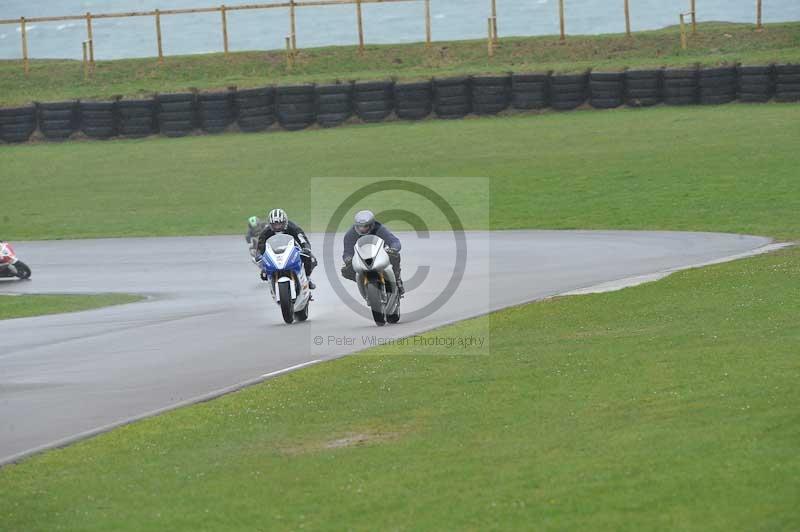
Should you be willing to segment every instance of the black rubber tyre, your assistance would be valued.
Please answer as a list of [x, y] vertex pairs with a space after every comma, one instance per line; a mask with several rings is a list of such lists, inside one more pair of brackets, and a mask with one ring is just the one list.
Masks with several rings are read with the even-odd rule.
[[624, 87], [624, 84], [622, 80], [616, 81], [596, 81], [593, 79], [589, 81], [589, 86], [592, 91], [601, 91], [614, 92], [621, 93]]
[[697, 99], [693, 96], [673, 96], [671, 97], [665, 97], [663, 101], [667, 105], [674, 106], [695, 104]]
[[647, 107], [657, 105], [663, 101], [657, 97], [640, 97], [626, 100], [626, 104], [631, 107]]
[[628, 89], [626, 92], [626, 96], [629, 98], [659, 98], [660, 91], [656, 89]]
[[399, 322], [401, 317], [399, 310], [396, 314], [392, 314], [386, 315], [386, 321], [391, 324], [395, 324]]
[[665, 98], [684, 97], [694, 97], [697, 93], [697, 89], [692, 87], [679, 87], [675, 88], [671, 87], [664, 87], [663, 93]]
[[436, 105], [434, 110], [437, 116], [441, 118], [450, 119], [462, 118], [469, 114], [471, 107], [469, 104], [449, 104], [445, 105]]
[[269, 128], [275, 121], [273, 117], [261, 116], [254, 116], [250, 117], [240, 117], [237, 123], [242, 132], [249, 133], [261, 132]]
[[18, 262], [14, 265], [17, 270], [17, 277], [22, 280], [30, 279], [32, 273], [30, 267], [22, 261], [16, 261]]
[[327, 103], [318, 105], [318, 114], [337, 114], [341, 113], [350, 115], [352, 112], [352, 107], [349, 101], [337, 103]]
[[675, 78], [677, 79], [673, 79], [665, 80], [664, 85], [663, 83], [664, 88], [684, 88], [689, 87], [694, 88], [698, 86], [696, 79]]
[[563, 111], [572, 110], [578, 107], [584, 103], [585, 99], [576, 100], [552, 101], [551, 106], [553, 109]]
[[75, 131], [74, 129], [70, 128], [68, 129], [49, 129], [45, 131], [42, 131], [43, 135], [49, 140], [60, 141], [65, 140], [71, 136]]
[[754, 66], [740, 65], [737, 69], [739, 76], [752, 75], [764, 75], [771, 76], [773, 72], [773, 65], [759, 66]]
[[429, 116], [432, 111], [432, 105], [428, 105], [423, 107], [398, 107], [395, 111], [398, 118], [406, 120], [420, 120]]
[[383, 310], [381, 295], [381, 290], [375, 282], [369, 282], [366, 287], [366, 296], [367, 302], [372, 312], [373, 318], [377, 326], [383, 326], [386, 322]]
[[288, 283], [284, 282], [282, 283], [277, 283], [278, 287], [281, 311], [283, 319], [286, 324], [293, 324], [295, 316], [293, 305], [291, 298], [291, 289]]
[[597, 99], [593, 98], [590, 102], [591, 106], [598, 109], [610, 109], [620, 107], [623, 103], [622, 98], [609, 98]]
[[61, 110], [48, 110], [42, 109], [40, 112], [40, 120], [65, 120], [70, 121], [74, 119], [75, 113], [73, 109]]
[[770, 94], [758, 93], [739, 93], [739, 99], [741, 102], [752, 103], [763, 103], [768, 102], [771, 98]]
[[114, 136], [116, 132], [114, 127], [88, 127], [86, 126], [82, 128], [82, 132], [89, 137], [94, 138], [102, 139], [109, 138]]
[[512, 104], [514, 108], [522, 110], [530, 110], [546, 108], [549, 104], [549, 99], [545, 97], [536, 95], [530, 95], [523, 93], [519, 94], [515, 94], [512, 99]]
[[781, 103], [789, 103], [793, 102], [800, 101], [800, 90], [796, 92], [785, 92], [775, 95], [775, 101]]
[[35, 129], [35, 125], [24, 125], [20, 126], [16, 125], [5, 125], [0, 128], [0, 138], [6, 142], [11, 143], [18, 143], [27, 141], [33, 133]]
[[697, 79], [697, 70], [691, 69], [666, 69], [662, 71], [662, 76], [664, 80], [681, 79]]
[[780, 75], [789, 75], [800, 74], [800, 64], [783, 64], [779, 65], [775, 65], [774, 70], [775, 74]]
[[653, 80], [651, 79], [660, 80], [664, 71], [660, 69], [651, 69], [647, 70], [627, 70], [625, 73], [625, 78], [627, 82], [635, 80]]
[[658, 90], [661, 85], [658, 79], [653, 78], [651, 79], [640, 79], [628, 80], [626, 83], [626, 88], [628, 91], [633, 90]]
[[155, 132], [152, 127], [148, 126], [143, 126], [131, 125], [124, 127], [120, 128], [120, 135], [125, 137], [138, 138], [149, 136], [155, 134]]
[[713, 96], [704, 96], [700, 98], [700, 104], [705, 105], [718, 105], [730, 103], [736, 100], [735, 95], [715, 95]]

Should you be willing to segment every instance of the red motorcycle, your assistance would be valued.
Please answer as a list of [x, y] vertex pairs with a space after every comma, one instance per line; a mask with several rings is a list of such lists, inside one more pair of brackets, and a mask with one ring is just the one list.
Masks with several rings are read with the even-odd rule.
[[0, 278], [7, 277], [16, 277], [20, 279], [29, 279], [31, 275], [31, 269], [25, 263], [18, 259], [11, 245], [7, 242], [0, 242]]

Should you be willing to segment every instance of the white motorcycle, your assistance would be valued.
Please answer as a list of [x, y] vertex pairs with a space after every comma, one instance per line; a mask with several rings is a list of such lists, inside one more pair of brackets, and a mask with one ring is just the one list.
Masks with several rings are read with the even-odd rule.
[[301, 255], [301, 250], [291, 235], [283, 234], [276, 234], [266, 241], [265, 252], [258, 262], [263, 271], [267, 273], [269, 286], [273, 299], [280, 307], [284, 321], [288, 324], [292, 324], [296, 318], [300, 322], [308, 319], [311, 294]]
[[354, 254], [352, 262], [353, 269], [356, 273], [356, 283], [360, 293], [370, 308], [376, 325], [382, 326], [386, 323], [397, 323], [400, 319], [400, 297], [394, 272], [383, 239], [375, 235], [366, 235], [359, 238], [354, 247]]

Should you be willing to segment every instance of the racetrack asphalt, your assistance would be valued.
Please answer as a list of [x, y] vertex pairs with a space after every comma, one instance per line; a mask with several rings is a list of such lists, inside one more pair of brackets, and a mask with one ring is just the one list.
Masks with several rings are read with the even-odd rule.
[[[0, 294], [121, 292], [149, 295], [147, 301], [82, 312], [0, 321], [0, 465], [142, 417], [217, 395], [303, 365], [331, 359], [369, 347], [366, 338], [397, 339], [502, 308], [619, 280], [689, 267], [758, 250], [772, 242], [769, 238], [709, 233], [601, 231], [502, 231], [466, 233], [467, 258], [463, 278], [441, 308], [418, 319], [380, 328], [342, 303], [332, 288], [322, 263], [312, 275], [317, 284], [308, 322], [285, 325], [250, 259], [242, 236], [109, 239], [14, 243], [18, 256], [33, 268], [32, 281], [0, 281]], [[456, 269], [454, 235], [434, 232], [427, 238], [400, 232], [403, 243], [403, 276], [409, 289], [403, 304], [404, 317], [427, 305], [441, 293]], [[321, 254], [322, 235], [311, 235], [317, 253]], [[414, 272], [426, 266], [431, 267], [424, 281]], [[358, 293], [352, 283], [344, 282], [351, 295]]]

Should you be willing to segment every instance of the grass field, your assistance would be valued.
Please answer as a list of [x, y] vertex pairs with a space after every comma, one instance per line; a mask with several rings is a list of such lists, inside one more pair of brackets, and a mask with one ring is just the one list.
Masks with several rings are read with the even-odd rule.
[[[192, 89], [224, 89], [230, 86], [249, 87], [305, 81], [330, 82], [336, 80], [371, 80], [392, 77], [405, 80], [460, 74], [538, 71], [577, 72], [589, 68], [610, 69], [669, 66], [733, 64], [737, 63], [766, 64], [773, 62], [800, 62], [800, 22], [765, 25], [767, 31], [757, 32], [748, 24], [704, 23], [699, 25], [698, 35], [691, 37], [689, 51], [680, 50], [678, 29], [673, 27], [657, 31], [637, 32], [631, 40], [623, 35], [570, 36], [565, 44], [560, 44], [556, 36], [502, 39], [495, 57], [488, 59], [485, 41], [437, 42], [428, 51], [423, 44], [368, 46], [365, 54], [360, 55], [355, 47], [333, 47], [301, 50], [295, 68], [287, 70], [284, 51], [232, 53], [229, 57], [219, 54], [167, 57], [162, 67], [153, 59], [98, 61], [94, 78], [85, 82], [81, 62], [69, 60], [34, 60], [28, 78], [23, 75], [21, 61], [0, 61], [0, 106], [36, 101], [56, 101], [71, 98], [101, 98], [148, 95], [154, 92], [176, 92]], [[102, 44], [98, 43], [97, 56], [102, 57]]]
[[[791, 224], [800, 210], [797, 169], [800, 165], [800, 106], [789, 104], [750, 105], [732, 104], [718, 107], [554, 113], [497, 118], [389, 124], [307, 132], [16, 146], [0, 149], [0, 172], [5, 176], [23, 176], [6, 182], [4, 192], [13, 199], [0, 215], [6, 240], [76, 237], [219, 234], [244, 232], [247, 217], [281, 205], [308, 230], [309, 214], [309, 179], [313, 177], [453, 177], [448, 198], [468, 205], [476, 199], [456, 178], [466, 176], [491, 178], [491, 228], [558, 228], [689, 229], [764, 234], [785, 239], [797, 236]], [[476, 229], [474, 220], [464, 219], [466, 226]]]
[[[456, 356], [442, 351], [384, 348], [302, 370], [215, 401], [169, 413], [0, 470], [0, 528], [12, 530], [382, 529], [735, 530], [795, 530], [800, 528], [800, 402], [797, 316], [800, 310], [800, 249], [790, 249], [767, 256], [677, 274], [657, 283], [607, 294], [553, 300], [509, 309], [487, 317], [491, 333], [490, 356]], [[0, 167], [32, 179], [11, 183], [12, 209], [3, 223], [16, 238], [241, 231], [244, 217], [283, 197], [274, 183], [307, 184], [311, 176], [490, 176], [492, 227], [672, 229], [744, 232], [790, 239], [800, 238], [800, 106], [780, 105], [729, 107], [574, 113], [359, 127], [306, 133], [16, 147], [0, 151]], [[448, 335], [468, 334], [477, 324], [467, 321], [447, 329]], [[305, 192], [285, 201], [288, 209], [303, 213]], [[469, 201], [455, 180], [453, 201]], [[92, 202], [79, 195], [91, 190]]]
[[141, 300], [140, 296], [121, 294], [101, 294], [97, 295], [28, 295], [12, 296], [0, 295], [0, 320], [50, 314], [81, 311], [114, 305], [130, 303]]

